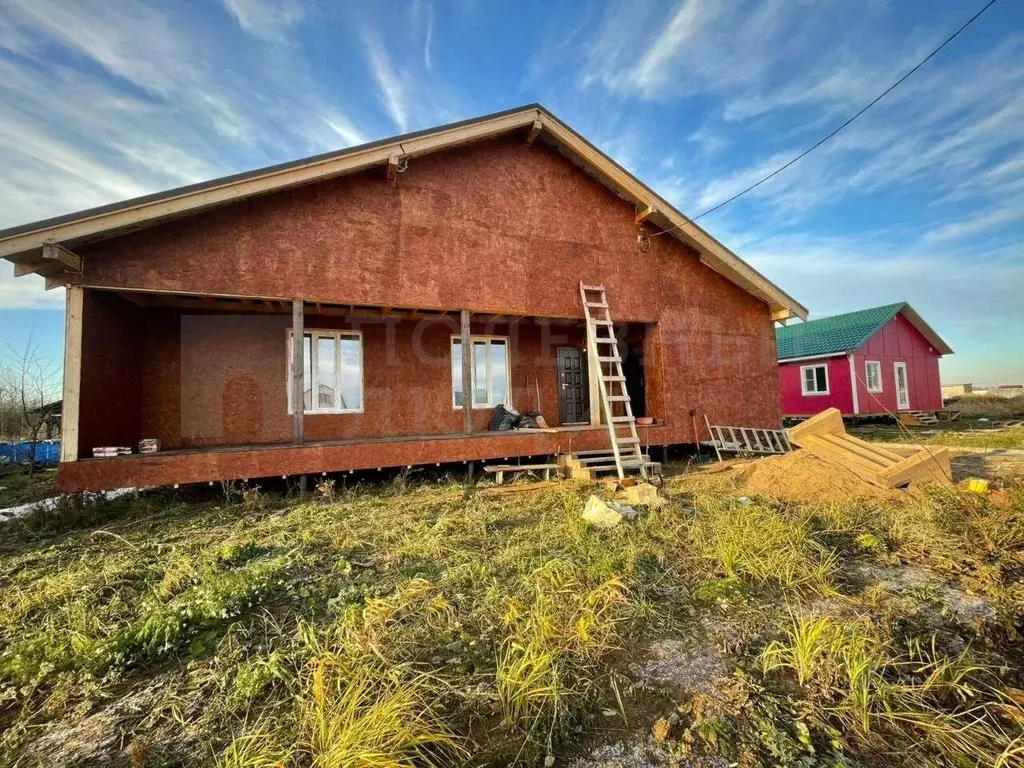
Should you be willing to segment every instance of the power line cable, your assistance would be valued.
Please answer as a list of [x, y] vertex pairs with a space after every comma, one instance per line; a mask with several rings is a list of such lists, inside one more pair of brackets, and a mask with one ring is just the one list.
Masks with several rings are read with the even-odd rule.
[[[797, 162], [828, 141], [864, 114], [910, 77], [964, 31], [997, 1], [990, 1], [911, 69], [855, 114], [813, 145], [775, 170], [740, 192], [708, 209], [687, 222], [694, 222], [734, 201], [750, 192], [771, 179]], [[684, 226], [678, 225], [649, 235], [652, 237], [670, 233]]]

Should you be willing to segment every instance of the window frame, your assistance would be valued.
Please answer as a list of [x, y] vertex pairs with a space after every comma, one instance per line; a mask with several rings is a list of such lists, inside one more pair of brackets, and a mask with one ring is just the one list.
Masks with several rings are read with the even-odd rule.
[[[498, 335], [470, 335], [470, 342], [471, 349], [476, 342], [487, 342], [488, 348], [493, 341], [500, 341], [504, 343], [506, 354], [505, 360], [506, 376], [506, 401], [503, 405], [512, 409], [511, 366], [511, 350], [510, 337]], [[450, 346], [451, 400], [453, 410], [462, 410], [463, 406], [456, 403], [454, 352], [456, 342], [461, 345], [461, 334], [452, 334]], [[490, 402], [492, 394], [488, 385], [488, 404], [475, 404], [474, 399], [476, 366], [471, 363], [471, 379], [470, 383], [471, 405], [471, 410], [485, 410], [494, 408], [499, 404]], [[488, 354], [486, 364], [486, 374], [490, 383], [490, 355]], [[466, 383], [463, 381], [463, 390], [465, 395]]]
[[[363, 335], [362, 331], [354, 330], [319, 328], [304, 328], [303, 337], [309, 335], [311, 339], [309, 364], [311, 373], [311, 406], [303, 409], [304, 415], [360, 414], [365, 412], [365, 377]], [[335, 372], [340, 375], [341, 339], [356, 339], [359, 343], [359, 384], [360, 408], [343, 408], [337, 407], [327, 408], [317, 407], [318, 400], [315, 396], [318, 392], [319, 379], [318, 364], [318, 338], [333, 338], [336, 343]], [[293, 357], [293, 327], [286, 330], [286, 351], [287, 355], [286, 372], [287, 414], [294, 415], [292, 363]]]
[[[882, 381], [881, 361], [869, 360], [865, 360], [865, 382], [866, 392], [873, 394], [879, 394], [883, 393], [884, 387]], [[868, 371], [871, 366], [875, 366], [877, 387], [872, 388], [870, 378]]]
[[[830, 380], [828, 368], [828, 363], [817, 363], [806, 365], [800, 367], [800, 371], [801, 391], [803, 396], [821, 396], [830, 394]], [[805, 371], [819, 368], [824, 369], [825, 375], [825, 389], [822, 391], [808, 391]], [[815, 374], [815, 386], [817, 386], [817, 377]]]

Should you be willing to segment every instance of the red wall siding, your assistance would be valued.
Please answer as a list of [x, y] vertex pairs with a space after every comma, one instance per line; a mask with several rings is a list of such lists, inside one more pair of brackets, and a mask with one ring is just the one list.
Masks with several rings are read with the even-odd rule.
[[[799, 361], [779, 364], [780, 397], [783, 414], [787, 416], [798, 416], [811, 415], [831, 407], [837, 408], [844, 414], [853, 414], [853, 404], [850, 383], [850, 368], [847, 356], [843, 356], [818, 360]], [[825, 395], [802, 395], [801, 366], [824, 364], [828, 366], [829, 393]]]
[[[897, 411], [895, 378], [893, 362], [905, 362], [907, 366], [907, 375], [909, 390], [910, 410], [929, 410], [942, 408], [941, 387], [939, 377], [939, 354], [931, 348], [927, 340], [903, 315], [898, 314], [861, 348], [854, 354], [860, 411], [864, 414]], [[865, 363], [869, 360], [881, 362], [882, 394], [868, 394], [865, 384]]]

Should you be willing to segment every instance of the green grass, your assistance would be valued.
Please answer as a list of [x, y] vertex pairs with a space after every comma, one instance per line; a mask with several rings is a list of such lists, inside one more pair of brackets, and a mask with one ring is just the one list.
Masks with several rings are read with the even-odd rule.
[[[652, 705], [680, 721], [661, 734], [679, 757], [695, 749], [742, 761], [809, 765], [842, 752], [868, 765], [888, 765], [894, 747], [916, 760], [1020, 764], [1019, 674], [1012, 659], [1024, 618], [1024, 591], [1015, 586], [1024, 542], [1024, 491], [1012, 489], [1001, 508], [984, 498], [937, 490], [882, 509], [853, 501], [812, 508], [762, 496], [745, 501], [728, 476], [683, 475], [668, 482], [665, 506], [608, 530], [593, 529], [579, 517], [591, 487], [569, 484], [505, 497], [470, 493], [456, 483], [397, 483], [346, 489], [324, 483], [316, 499], [287, 500], [250, 490], [236, 501], [160, 493], [96, 504], [72, 504], [3, 526], [0, 547], [0, 749], [13, 765], [34, 765], [40, 738], [137, 695], [147, 702], [117, 719], [117, 737], [96, 766], [130, 752], [137, 764], [248, 766], [383, 766], [536, 764], [570, 754], [582, 736], [607, 726], [650, 729]], [[651, 638], [696, 636], [719, 622], [733, 656], [728, 704], [674, 700], [630, 680], [630, 664]], [[941, 593], [920, 589], [898, 597], [856, 581], [854, 569], [861, 563], [916, 563], [989, 598], [998, 618], [989, 627], [956, 628], [921, 615]], [[972, 642], [969, 651], [952, 650], [956, 632]], [[73, 751], [75, 738], [56, 739]]]
[[56, 480], [56, 470], [37, 470], [31, 477], [21, 468], [4, 468], [0, 473], [0, 510], [10, 507], [36, 502], [57, 495]]

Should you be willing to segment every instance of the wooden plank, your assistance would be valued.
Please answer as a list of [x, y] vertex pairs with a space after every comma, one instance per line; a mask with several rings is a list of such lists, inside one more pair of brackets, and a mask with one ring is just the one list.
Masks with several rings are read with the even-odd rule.
[[880, 481], [889, 487], [896, 487], [918, 482], [935, 482], [949, 484], [952, 480], [949, 452], [945, 447], [928, 447], [914, 455], [903, 460], [880, 473]]
[[81, 272], [83, 263], [81, 257], [63, 246], [55, 243], [47, 243], [43, 245], [42, 254], [43, 259], [51, 262], [55, 262], [61, 265], [68, 270], [75, 272]]
[[886, 457], [877, 453], [869, 448], [865, 448], [849, 441], [844, 438], [847, 436], [840, 436], [828, 434], [820, 436], [821, 439], [835, 446], [839, 449], [861, 457], [875, 465], [880, 469], [886, 468], [892, 465], [892, 461]]
[[850, 434], [846, 434], [841, 437], [845, 442], [850, 443], [871, 451], [876, 454], [888, 459], [890, 463], [900, 461], [905, 457], [890, 449], [888, 446], [884, 446], [878, 443], [870, 443]]
[[81, 286], [72, 285], [67, 288], [66, 301], [65, 350], [63, 374], [61, 454], [60, 458], [61, 462], [72, 462], [78, 460], [79, 450], [80, 391], [81, 382], [83, 327], [84, 291]]
[[881, 487], [886, 487], [885, 483], [880, 480], [876, 466], [866, 466], [859, 461], [848, 461], [849, 454], [838, 450], [830, 446], [818, 437], [812, 436], [806, 439], [806, 444], [802, 448], [816, 457], [828, 463], [848, 470], [870, 484]]
[[543, 122], [539, 119], [533, 121], [533, 123], [529, 131], [526, 141], [527, 146], [532, 146], [533, 144], [539, 136], [543, 129]]
[[304, 302], [300, 299], [294, 299], [292, 303], [292, 366], [293, 444], [302, 445], [304, 441], [304, 382], [303, 378], [304, 366]]
[[388, 158], [386, 174], [386, 177], [389, 182], [395, 181], [397, 178], [399, 163], [399, 154], [391, 154]]
[[841, 412], [835, 408], [830, 408], [787, 430], [789, 443], [802, 447], [804, 438], [826, 434], [841, 434], [845, 433]]
[[472, 348], [470, 322], [471, 314], [469, 310], [462, 310], [460, 317], [460, 335], [462, 355], [463, 418], [463, 434], [472, 434], [473, 429], [472, 418], [472, 400], [473, 396], [472, 375]]
[[639, 206], [635, 215], [635, 225], [639, 226], [645, 222], [651, 216], [655, 213], [654, 207], [649, 204]]

